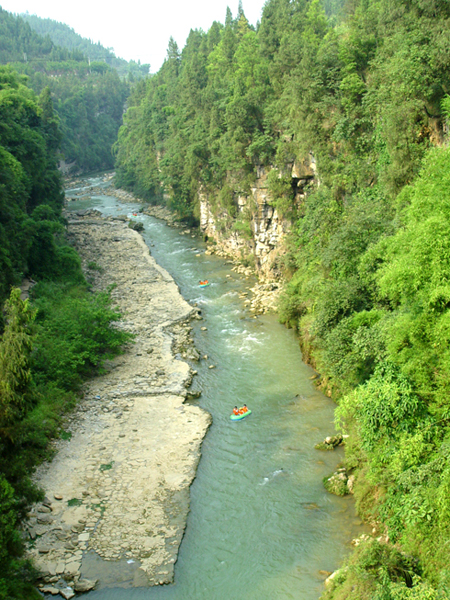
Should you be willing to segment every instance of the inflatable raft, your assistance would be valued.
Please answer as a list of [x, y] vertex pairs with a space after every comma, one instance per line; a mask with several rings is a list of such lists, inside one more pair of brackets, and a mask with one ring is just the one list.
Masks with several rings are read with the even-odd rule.
[[234, 414], [230, 415], [230, 419], [234, 421], [240, 420], [251, 414], [252, 411], [249, 409], [248, 408], [247, 412], [237, 415]]
[[202, 283], [198, 285], [202, 288], [212, 285], [209, 282], [207, 283]]

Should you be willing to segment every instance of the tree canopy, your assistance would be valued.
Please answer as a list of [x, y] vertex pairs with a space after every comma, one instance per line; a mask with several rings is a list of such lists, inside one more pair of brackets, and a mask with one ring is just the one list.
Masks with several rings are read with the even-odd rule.
[[[61, 136], [57, 145], [58, 159], [63, 160], [76, 172], [85, 172], [114, 168], [114, 159], [111, 149], [122, 121], [124, 105], [132, 82], [148, 73], [148, 66], [127, 63], [115, 58], [114, 54], [101, 46], [92, 44], [62, 24], [32, 16], [24, 18], [10, 14], [0, 8], [0, 33], [2, 41], [0, 48], [0, 64], [9, 64], [18, 72], [28, 77], [28, 84], [38, 95], [47, 88], [53, 103], [53, 109], [60, 124]], [[55, 31], [64, 33], [61, 45], [57, 45], [53, 40]]]

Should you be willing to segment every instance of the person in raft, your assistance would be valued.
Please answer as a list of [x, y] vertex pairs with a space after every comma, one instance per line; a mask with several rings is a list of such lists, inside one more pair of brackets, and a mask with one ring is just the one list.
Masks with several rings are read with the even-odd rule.
[[199, 283], [201, 285], [203, 285], [208, 284], [208, 280], [203, 280], [205, 281], [200, 280]]
[[246, 404], [244, 404], [239, 410], [239, 414], [243, 414], [247, 412], [248, 412], [248, 408]]
[[239, 410], [237, 406], [235, 406], [233, 410], [233, 414], [235, 415], [239, 415], [240, 414]]

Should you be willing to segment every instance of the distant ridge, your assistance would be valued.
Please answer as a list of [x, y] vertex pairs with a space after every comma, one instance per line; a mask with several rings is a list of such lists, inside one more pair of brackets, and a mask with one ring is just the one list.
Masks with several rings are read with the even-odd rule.
[[150, 65], [141, 65], [140, 62], [130, 61], [117, 57], [112, 48], [105, 48], [99, 41], [95, 43], [90, 39], [85, 38], [75, 32], [75, 30], [66, 24], [47, 18], [43, 18], [28, 13], [24, 13], [19, 16], [27, 22], [33, 31], [44, 37], [48, 36], [54, 44], [72, 51], [78, 51], [85, 55], [88, 60], [95, 61], [102, 61], [106, 63], [117, 70], [121, 76], [127, 75], [131, 70], [135, 76], [137, 75], [144, 76], [148, 74]]

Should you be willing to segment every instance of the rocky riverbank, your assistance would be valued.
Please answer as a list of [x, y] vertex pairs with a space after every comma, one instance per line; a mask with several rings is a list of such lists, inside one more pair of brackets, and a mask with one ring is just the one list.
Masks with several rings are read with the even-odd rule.
[[[247, 306], [254, 315], [276, 312], [282, 287], [282, 280], [275, 281], [273, 277], [267, 278], [262, 270], [259, 274], [252, 265], [246, 263], [239, 248], [233, 248], [225, 238], [222, 242], [216, 235], [216, 239], [208, 240], [206, 252], [207, 256], [213, 254], [229, 260], [233, 263], [233, 270], [248, 278], [258, 278], [258, 282], [251, 287], [246, 302]], [[116, 197], [122, 203], [141, 203], [143, 207], [139, 210], [144, 214], [164, 220], [169, 226], [180, 229], [180, 233], [189, 235], [198, 230], [187, 228], [177, 220], [176, 215], [165, 206], [151, 205], [137, 197], [133, 193], [120, 189], [114, 188], [112, 184], [114, 174], [104, 174], [102, 182], [95, 186], [89, 183], [89, 179], [77, 179], [67, 180], [66, 185], [74, 189], [68, 196], [68, 200], [76, 200], [86, 196], [98, 194]]]
[[[84, 268], [96, 291], [115, 286], [111, 293], [115, 305], [123, 316], [118, 326], [134, 334], [134, 340], [125, 353], [107, 364], [105, 374], [91, 381], [85, 386], [83, 399], [67, 424], [67, 440], [58, 442], [55, 460], [37, 470], [36, 479], [45, 491], [46, 499], [30, 512], [27, 527], [32, 542], [29, 552], [42, 575], [42, 591], [71, 598], [75, 591], [87, 591], [98, 578], [100, 586], [145, 586], [173, 582], [173, 571], [189, 508], [189, 487], [195, 475], [202, 441], [211, 421], [209, 413], [184, 401], [194, 372], [187, 363], [174, 357], [174, 347], [191, 345], [189, 320], [198, 317], [197, 311], [185, 302], [170, 275], [155, 263], [140, 235], [129, 228], [124, 220], [103, 218], [91, 212], [89, 216], [76, 218], [69, 215], [70, 235], [82, 258]], [[195, 360], [195, 350], [191, 347], [186, 355]]]

